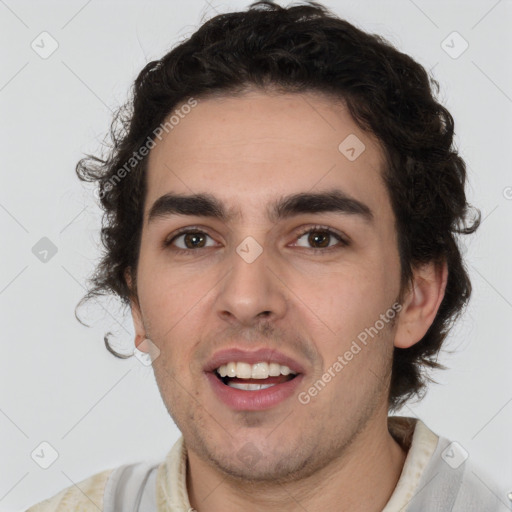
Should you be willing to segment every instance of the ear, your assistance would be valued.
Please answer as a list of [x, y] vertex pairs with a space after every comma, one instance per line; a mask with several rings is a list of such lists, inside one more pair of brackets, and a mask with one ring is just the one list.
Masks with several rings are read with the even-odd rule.
[[144, 324], [143, 324], [141, 312], [137, 297], [132, 287], [131, 268], [126, 268], [124, 274], [125, 279], [130, 291], [130, 307], [135, 333], [135, 344], [136, 348], [147, 353], [148, 350], [145, 346], [146, 334]]
[[413, 269], [413, 281], [403, 301], [403, 307], [398, 318], [394, 346], [398, 348], [408, 348], [420, 341], [429, 329], [435, 318], [445, 293], [448, 276], [448, 270], [446, 261], [437, 264], [432, 262]]

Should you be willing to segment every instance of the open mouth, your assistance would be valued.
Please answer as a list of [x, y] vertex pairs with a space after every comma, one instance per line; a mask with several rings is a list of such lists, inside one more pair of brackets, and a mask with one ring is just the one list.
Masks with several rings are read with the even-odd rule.
[[276, 407], [295, 395], [305, 376], [304, 371], [300, 363], [276, 350], [262, 349], [249, 352], [235, 348], [219, 351], [204, 368], [205, 375], [216, 398], [225, 404], [232, 411], [263, 411]]
[[224, 384], [232, 388], [247, 391], [256, 391], [266, 389], [289, 381], [294, 379], [296, 375], [283, 376], [277, 377], [268, 377], [265, 379], [258, 380], [254, 379], [245, 379], [229, 377], [221, 377], [217, 374], [218, 379]]
[[234, 361], [221, 366], [214, 371], [217, 378], [225, 385], [235, 389], [246, 391], [260, 391], [287, 382], [296, 378], [297, 374], [287, 366], [276, 363], [259, 362], [254, 364]]

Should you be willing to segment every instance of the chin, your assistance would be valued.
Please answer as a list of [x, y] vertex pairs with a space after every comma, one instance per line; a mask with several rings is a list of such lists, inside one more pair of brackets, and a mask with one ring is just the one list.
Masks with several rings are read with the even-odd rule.
[[236, 480], [247, 482], [260, 483], [271, 483], [275, 485], [276, 482], [283, 482], [297, 479], [298, 473], [304, 472], [305, 466], [303, 462], [296, 463], [289, 460], [285, 461], [276, 459], [270, 461], [267, 457], [263, 458], [253, 464], [240, 461], [236, 461], [223, 459], [219, 460], [212, 460], [216, 466], [220, 471]]
[[313, 450], [308, 454], [303, 445], [300, 449], [295, 446], [285, 446], [281, 443], [274, 446], [264, 442], [253, 441], [249, 440], [237, 443], [237, 448], [219, 452], [218, 446], [204, 447], [203, 455], [221, 472], [237, 480], [258, 483], [272, 483], [292, 481], [310, 475], [323, 465], [322, 457], [317, 451]]

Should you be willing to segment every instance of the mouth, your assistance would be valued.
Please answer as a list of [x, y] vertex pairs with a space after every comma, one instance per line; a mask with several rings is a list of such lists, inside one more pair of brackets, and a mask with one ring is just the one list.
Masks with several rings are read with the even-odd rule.
[[235, 389], [246, 391], [258, 391], [282, 384], [291, 380], [297, 376], [297, 373], [291, 370], [288, 366], [273, 362], [269, 363], [264, 361], [253, 364], [233, 361], [217, 368], [214, 373], [220, 380], [223, 384]]
[[244, 352], [237, 350], [232, 350], [221, 353], [214, 357], [209, 366], [205, 369], [206, 375], [217, 398], [231, 409], [238, 410], [253, 411], [267, 409], [278, 405], [293, 394], [303, 377], [300, 365], [294, 361], [274, 351], [263, 350], [255, 352]]

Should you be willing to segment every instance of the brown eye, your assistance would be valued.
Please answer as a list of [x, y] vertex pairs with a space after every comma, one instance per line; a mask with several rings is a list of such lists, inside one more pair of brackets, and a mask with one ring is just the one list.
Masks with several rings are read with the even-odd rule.
[[308, 239], [308, 243], [315, 247], [323, 248], [329, 246], [330, 234], [324, 231], [314, 231], [309, 233]]
[[187, 248], [192, 249], [199, 247], [203, 247], [205, 243], [205, 238], [206, 238], [203, 233], [188, 233], [184, 235], [182, 236], [184, 236], [183, 241], [184, 239], [184, 243]]
[[208, 244], [208, 239], [212, 240], [208, 234], [204, 233], [206, 232], [189, 230], [190, 231], [184, 231], [171, 238], [168, 242], [165, 243], [165, 246], [174, 246], [178, 249], [175, 250], [182, 251], [200, 249], [214, 245], [213, 243]]
[[303, 247], [308, 247], [312, 249], [329, 249], [337, 245], [343, 246], [348, 245], [342, 238], [341, 236], [329, 229], [325, 228], [311, 228], [299, 235], [298, 240], [305, 239], [306, 244], [304, 245], [299, 243], [296, 245]]

